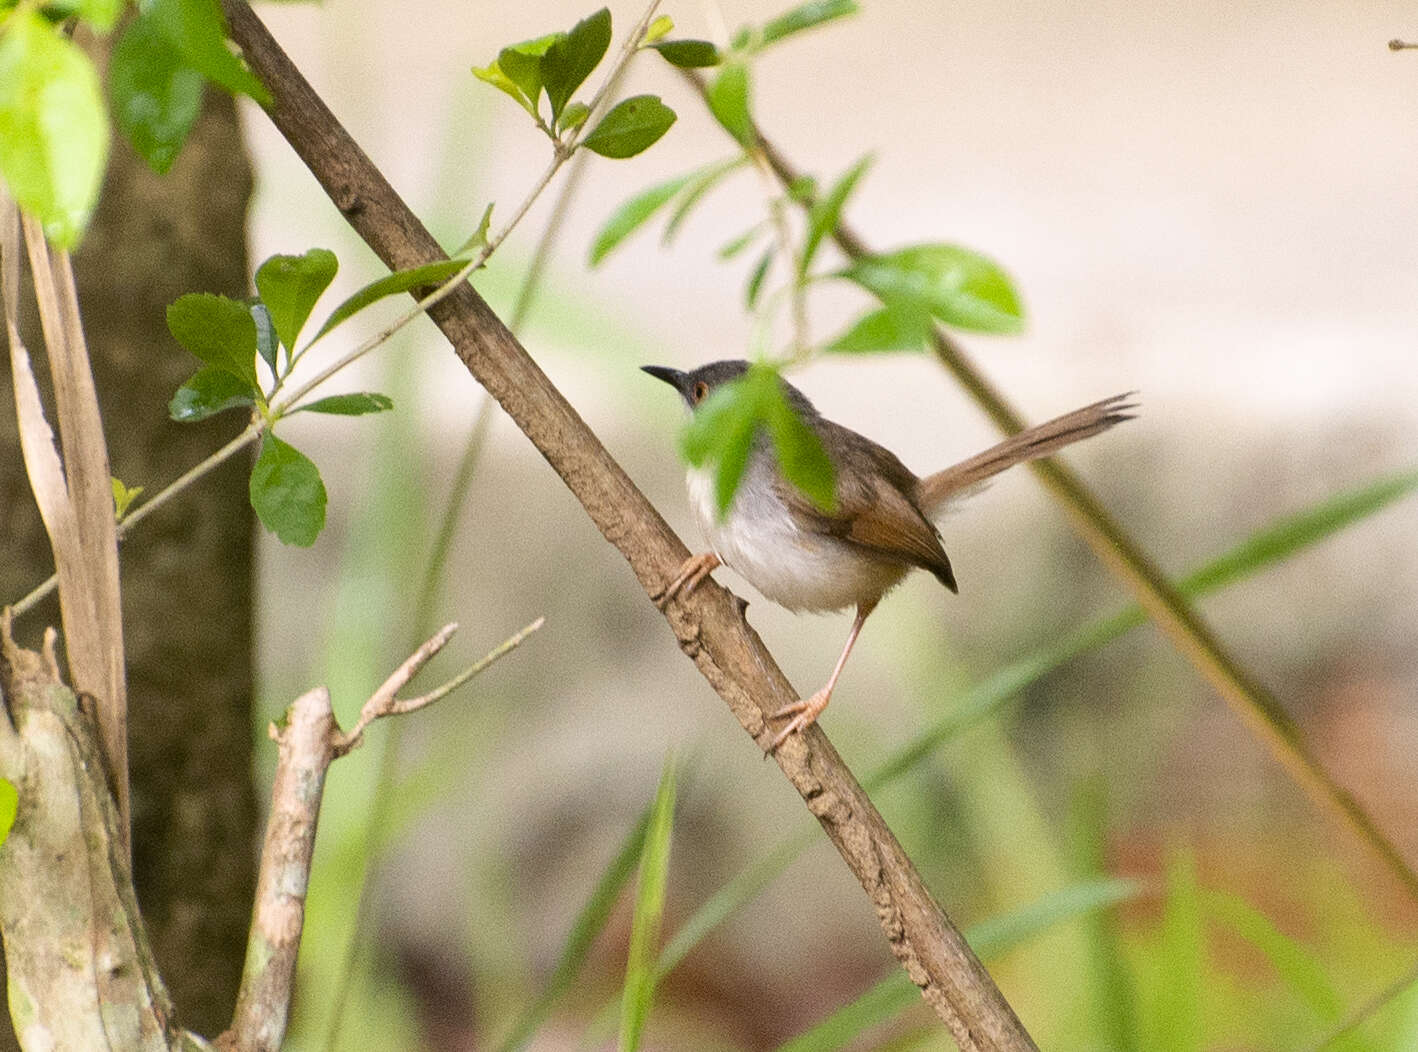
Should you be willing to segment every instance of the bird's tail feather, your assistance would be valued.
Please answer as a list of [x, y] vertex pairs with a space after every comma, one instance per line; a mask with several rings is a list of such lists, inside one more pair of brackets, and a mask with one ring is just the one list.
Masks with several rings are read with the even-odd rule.
[[929, 518], [937, 515], [951, 498], [959, 496], [997, 474], [1015, 465], [1049, 455], [1070, 444], [1102, 432], [1135, 415], [1127, 411], [1137, 407], [1132, 401], [1135, 391], [1108, 398], [1027, 429], [1009, 437], [995, 446], [960, 463], [920, 479], [917, 488], [917, 503]]

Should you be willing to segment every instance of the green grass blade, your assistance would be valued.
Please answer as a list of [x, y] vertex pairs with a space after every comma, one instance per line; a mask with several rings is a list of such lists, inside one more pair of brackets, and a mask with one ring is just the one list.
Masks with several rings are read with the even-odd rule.
[[[1053, 892], [1026, 906], [973, 926], [966, 931], [967, 940], [981, 958], [996, 956], [1028, 940], [1055, 925], [1138, 896], [1143, 887], [1135, 881], [1116, 879], [1087, 881]], [[903, 970], [894, 969], [887, 977], [849, 1004], [780, 1047], [778, 1052], [827, 1052], [845, 1047], [871, 1027], [884, 1023], [919, 1001], [919, 991]]]
[[636, 899], [621, 1007], [621, 1025], [618, 1047], [619, 1052], [634, 1052], [639, 1046], [643, 1029], [653, 1001], [656, 984], [655, 955], [663, 916], [676, 791], [675, 767], [672, 758], [667, 758], [652, 808], [640, 860]]
[[1203, 1045], [1202, 990], [1205, 967], [1205, 953], [1201, 920], [1200, 898], [1194, 859], [1187, 853], [1177, 852], [1167, 862], [1167, 894], [1164, 908], [1162, 934], [1157, 953], [1161, 978], [1156, 998], [1155, 1029], [1148, 1047], [1164, 1052], [1201, 1052]]
[[557, 963], [541, 994], [524, 1012], [498, 1047], [503, 1052], [511, 1052], [524, 1048], [553, 1009], [570, 988], [585, 962], [594, 941], [604, 928], [642, 853], [652, 813], [647, 809], [626, 837], [576, 918]]

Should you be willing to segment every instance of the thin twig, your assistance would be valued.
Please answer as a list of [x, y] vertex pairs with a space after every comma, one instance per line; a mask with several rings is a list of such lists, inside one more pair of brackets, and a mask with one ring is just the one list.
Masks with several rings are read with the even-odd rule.
[[1352, 1011], [1348, 1016], [1311, 1047], [1310, 1052], [1323, 1052], [1339, 1040], [1356, 1029], [1394, 999], [1418, 982], [1418, 961], [1387, 987]]

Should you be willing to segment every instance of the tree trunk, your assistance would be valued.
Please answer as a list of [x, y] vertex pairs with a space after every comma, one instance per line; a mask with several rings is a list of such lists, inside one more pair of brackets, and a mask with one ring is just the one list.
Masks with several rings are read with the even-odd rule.
[[[217, 1034], [231, 1018], [242, 965], [254, 881], [257, 814], [251, 777], [252, 722], [253, 520], [247, 497], [248, 462], [239, 456], [152, 517], [124, 544], [121, 560], [129, 693], [134, 867], [138, 895], [157, 958], [185, 1027]], [[244, 297], [248, 290], [245, 220], [252, 180], [231, 97], [212, 90], [190, 140], [167, 175], [156, 176], [118, 135], [96, 218], [75, 259], [79, 296], [115, 474], [130, 486], [144, 485], [150, 495], [235, 434], [243, 422], [234, 413], [197, 425], [177, 425], [167, 417], [167, 400], [198, 365], [166, 331], [165, 307], [185, 291], [209, 291]], [[0, 399], [0, 524], [8, 557], [0, 562], [0, 603], [20, 597], [52, 571], [54, 562], [24, 476], [11, 393], [5, 384]], [[15, 634], [33, 647], [44, 625], [59, 623], [52, 599], [25, 617]], [[14, 1046], [5, 1014], [1, 1045]], [[38, 357], [41, 343], [33, 333], [27, 341]]]

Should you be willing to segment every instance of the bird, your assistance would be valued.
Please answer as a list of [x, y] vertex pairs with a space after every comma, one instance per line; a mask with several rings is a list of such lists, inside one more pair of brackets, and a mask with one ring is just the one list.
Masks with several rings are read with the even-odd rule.
[[[719, 565], [727, 565], [767, 598], [791, 611], [824, 612], [855, 608], [855, 616], [842, 651], [825, 685], [813, 694], [768, 714], [768, 721], [787, 720], [765, 751], [772, 755], [789, 736], [812, 725], [825, 710], [865, 622], [884, 596], [915, 568], [929, 571], [952, 594], [959, 590], [935, 520], [951, 502], [1011, 466], [1048, 455], [1133, 417], [1132, 393], [1115, 395], [1020, 432], [979, 454], [943, 470], [918, 478], [896, 455], [869, 438], [822, 416], [800, 390], [779, 376], [786, 402], [820, 441], [834, 469], [836, 501], [826, 511], [783, 476], [769, 435], [761, 429], [755, 437], [741, 481], [726, 512], [720, 515], [712, 466], [690, 467], [686, 476], [690, 503], [711, 550], [689, 557], [655, 600], [663, 607], [677, 597], [687, 597]], [[675, 388], [692, 414], [718, 389], [743, 377], [751, 367], [745, 360], [720, 360], [687, 371], [661, 366], [642, 366], [643, 371]]]

